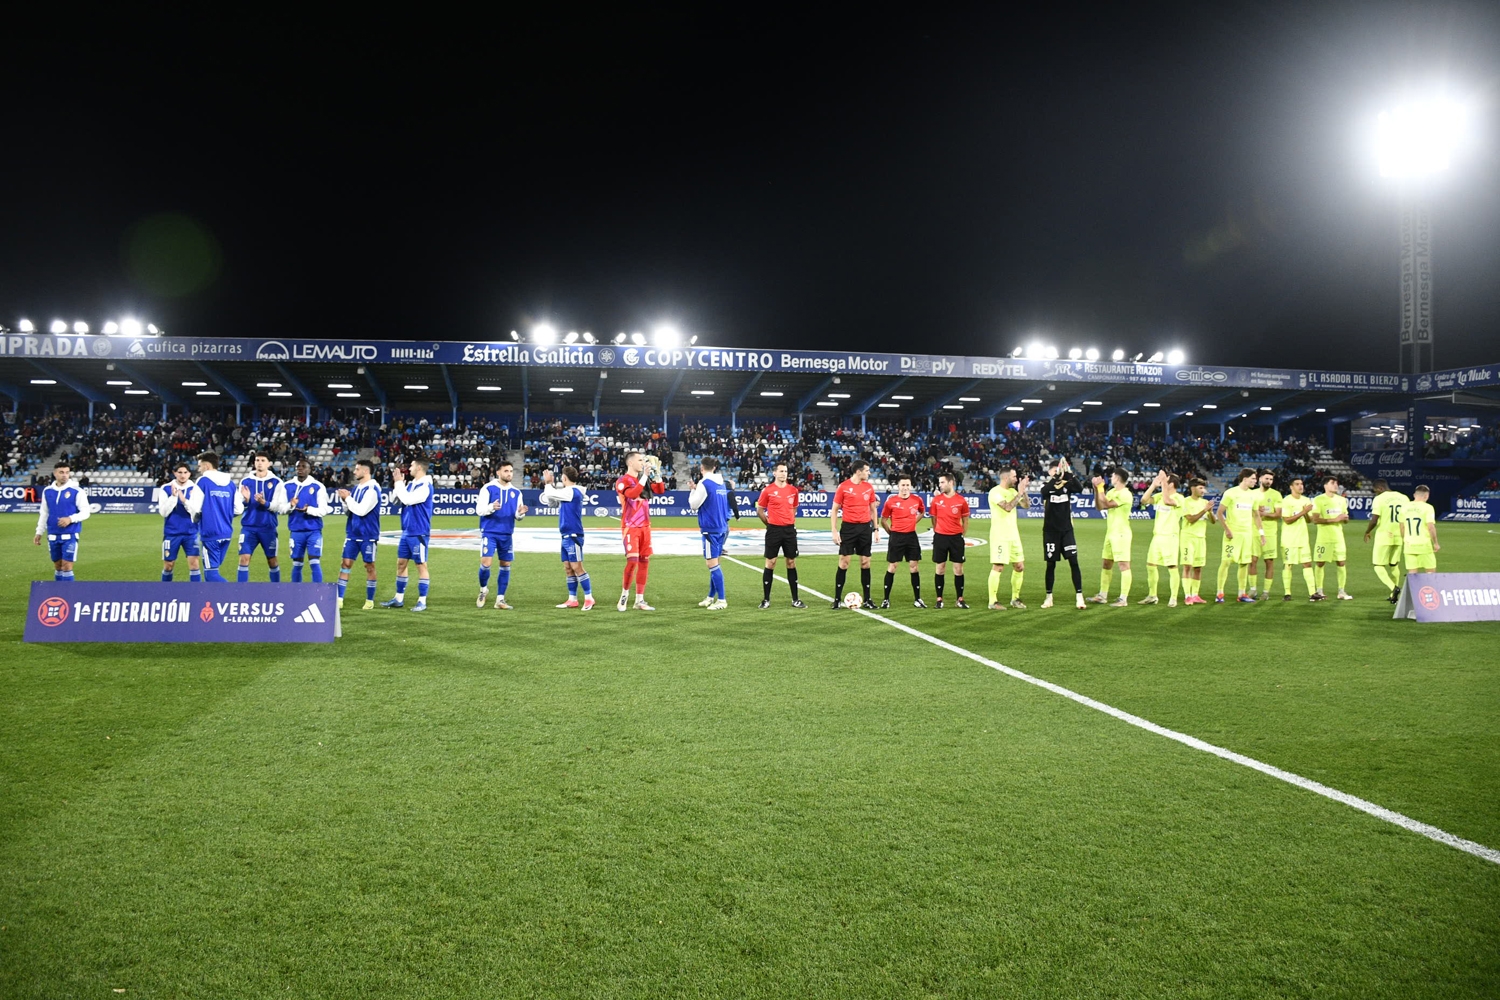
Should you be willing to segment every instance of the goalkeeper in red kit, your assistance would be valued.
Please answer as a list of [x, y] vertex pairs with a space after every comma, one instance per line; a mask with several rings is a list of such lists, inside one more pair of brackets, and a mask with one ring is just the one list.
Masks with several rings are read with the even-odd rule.
[[622, 590], [616, 610], [622, 612], [628, 611], [630, 590], [633, 580], [636, 592], [634, 604], [635, 610], [650, 611], [656, 610], [647, 603], [644, 596], [648, 575], [649, 558], [652, 553], [648, 491], [659, 496], [665, 489], [659, 465], [653, 461], [648, 464], [641, 452], [633, 451], [626, 455], [627, 472], [616, 481], [615, 488], [621, 507], [622, 532], [626, 558]]

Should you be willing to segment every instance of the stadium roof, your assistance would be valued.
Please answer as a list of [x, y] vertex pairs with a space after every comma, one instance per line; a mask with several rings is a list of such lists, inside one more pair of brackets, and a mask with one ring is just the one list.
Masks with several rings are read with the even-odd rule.
[[1452, 402], [1500, 406], [1500, 365], [1417, 375], [1007, 358], [690, 348], [673, 351], [599, 345], [546, 348], [514, 343], [368, 341], [364, 343], [234, 339], [76, 337], [0, 335], [0, 356], [7, 357], [0, 391], [18, 402], [210, 407], [218, 406], [352, 408], [443, 414], [499, 413], [658, 418], [666, 411], [685, 418], [771, 419], [796, 415], [875, 419], [977, 418], [1001, 421], [1046, 419], [1211, 424], [1239, 421], [1272, 426], [1308, 416], [1335, 420], [1407, 407], [1414, 398], [1439, 397]]

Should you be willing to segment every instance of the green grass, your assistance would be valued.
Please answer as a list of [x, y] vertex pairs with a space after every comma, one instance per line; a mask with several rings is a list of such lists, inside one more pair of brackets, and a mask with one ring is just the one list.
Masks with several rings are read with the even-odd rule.
[[[726, 566], [731, 611], [715, 616], [691, 606], [706, 590], [700, 559], [653, 559], [650, 616], [609, 611], [622, 560], [589, 558], [602, 608], [587, 615], [552, 610], [563, 588], [556, 556], [520, 554], [508, 613], [473, 608], [474, 554], [436, 549], [431, 613], [349, 611], [335, 647], [23, 646], [26, 581], [51, 575], [26, 518], [0, 517], [0, 632], [8, 652], [0, 666], [0, 997], [134, 997], [1263, 997], [1486, 997], [1500, 993], [1500, 868], [1295, 788], [1126, 725], [855, 614], [814, 606], [758, 611], [759, 572]], [[1025, 612], [895, 610], [889, 616], [1025, 671], [1492, 846], [1500, 846], [1500, 625], [1394, 623], [1354, 534], [1349, 602], [1040, 611], [1042, 563], [1028, 564]], [[89, 522], [82, 579], [155, 579], [158, 518], [114, 516]], [[1443, 525], [1444, 570], [1500, 567], [1500, 537], [1480, 525]], [[1079, 522], [1087, 591], [1097, 587], [1098, 525]], [[803, 585], [831, 591], [833, 557], [800, 560]], [[381, 597], [390, 592], [395, 552], [382, 548]], [[1143, 594], [1145, 532], [1137, 531], [1136, 596]], [[972, 564], [978, 601], [987, 567]]]

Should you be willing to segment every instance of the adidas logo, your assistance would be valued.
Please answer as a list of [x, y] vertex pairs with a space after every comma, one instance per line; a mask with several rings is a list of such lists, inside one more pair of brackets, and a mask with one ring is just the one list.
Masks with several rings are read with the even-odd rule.
[[326, 621], [316, 604], [312, 604], [300, 614], [295, 617], [294, 622], [301, 623], [322, 623]]

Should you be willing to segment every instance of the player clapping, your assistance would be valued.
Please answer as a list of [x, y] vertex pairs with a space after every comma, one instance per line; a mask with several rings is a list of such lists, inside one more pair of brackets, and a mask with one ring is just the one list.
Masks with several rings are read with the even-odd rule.
[[557, 506], [561, 539], [560, 557], [565, 569], [568, 598], [562, 603], [554, 606], [560, 609], [579, 608], [578, 594], [581, 588], [583, 596], [581, 610], [591, 610], [595, 605], [589, 576], [583, 564], [584, 550], [583, 506], [585, 497], [583, 489], [575, 483], [580, 473], [575, 467], [565, 466], [561, 471], [561, 484], [555, 484], [551, 469], [543, 470], [543, 486], [538, 501], [547, 506]]

